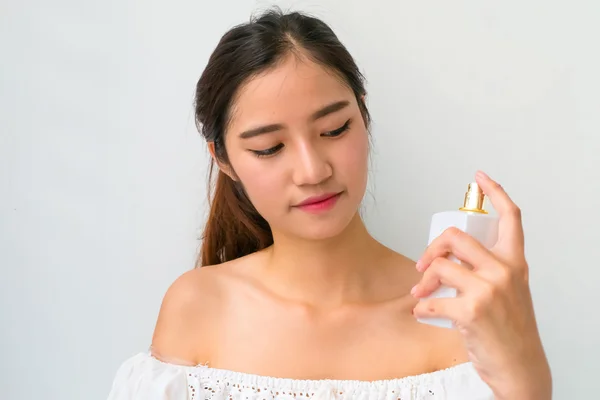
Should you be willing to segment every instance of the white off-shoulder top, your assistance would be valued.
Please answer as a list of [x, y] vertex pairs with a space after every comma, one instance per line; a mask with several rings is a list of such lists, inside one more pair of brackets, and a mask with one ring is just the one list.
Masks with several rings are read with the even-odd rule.
[[107, 400], [351, 400], [422, 400], [426, 399], [445, 400], [493, 400], [492, 390], [482, 381], [471, 363], [465, 363], [446, 369], [430, 373], [395, 379], [371, 381], [345, 380], [305, 380], [271, 377], [214, 368], [206, 366], [185, 366], [163, 362], [152, 356], [151, 351], [146, 351], [127, 359], [118, 370]]

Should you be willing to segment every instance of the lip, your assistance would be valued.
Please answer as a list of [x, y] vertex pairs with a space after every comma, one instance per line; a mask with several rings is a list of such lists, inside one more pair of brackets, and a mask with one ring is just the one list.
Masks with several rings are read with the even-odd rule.
[[334, 197], [338, 195], [340, 193], [328, 193], [323, 195], [310, 197], [301, 202], [301, 203], [297, 204], [298, 207], [310, 205], [323, 202]]
[[329, 193], [318, 196], [310, 197], [295, 206], [297, 208], [310, 212], [319, 212], [326, 211], [332, 208], [337, 202], [342, 192], [337, 193]]

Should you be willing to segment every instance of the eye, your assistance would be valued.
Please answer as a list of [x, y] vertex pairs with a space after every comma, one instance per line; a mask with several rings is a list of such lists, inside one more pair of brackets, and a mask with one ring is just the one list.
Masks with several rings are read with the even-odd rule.
[[351, 119], [347, 120], [345, 124], [339, 128], [322, 134], [322, 136], [327, 137], [335, 137], [339, 136], [343, 133], [348, 130], [350, 126], [351, 120], [349, 120]]
[[262, 150], [249, 150], [253, 153], [258, 157], [267, 157], [276, 154], [282, 147], [283, 149], [283, 144], [281, 143], [277, 145], [268, 149]]

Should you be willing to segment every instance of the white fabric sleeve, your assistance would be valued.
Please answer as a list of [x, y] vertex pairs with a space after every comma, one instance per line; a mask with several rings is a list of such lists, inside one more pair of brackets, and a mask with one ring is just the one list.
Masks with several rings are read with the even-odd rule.
[[[140, 353], [126, 360], [118, 369], [107, 400], [190, 400], [191, 396], [188, 390], [188, 369], [184, 366], [165, 363], [156, 360], [147, 353]], [[196, 393], [195, 399], [199, 397]]]

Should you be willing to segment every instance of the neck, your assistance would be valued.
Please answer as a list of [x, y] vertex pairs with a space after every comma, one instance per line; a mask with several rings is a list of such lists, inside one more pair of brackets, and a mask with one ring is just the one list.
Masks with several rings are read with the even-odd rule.
[[374, 266], [375, 257], [380, 254], [383, 247], [369, 234], [358, 212], [347, 228], [338, 236], [325, 240], [306, 240], [274, 233], [274, 244], [267, 250], [269, 259], [265, 267], [265, 283], [278, 292], [285, 293], [285, 298], [321, 307], [335, 306], [350, 302], [358, 302], [365, 298], [373, 278], [378, 274]]

